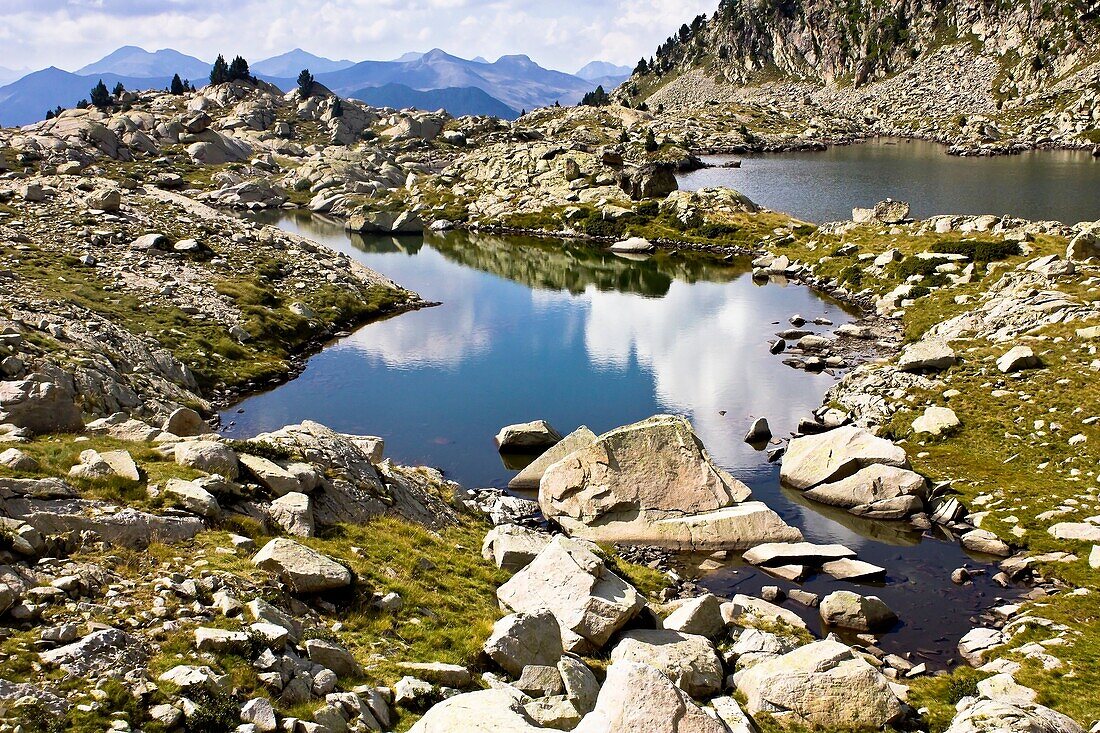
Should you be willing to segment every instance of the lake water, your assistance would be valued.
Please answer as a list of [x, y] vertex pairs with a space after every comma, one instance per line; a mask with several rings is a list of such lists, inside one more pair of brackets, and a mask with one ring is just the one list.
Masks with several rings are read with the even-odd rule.
[[720, 166], [730, 161], [742, 161], [741, 168], [708, 168], [679, 176], [681, 189], [692, 190], [710, 186], [725, 186], [739, 190], [759, 205], [813, 222], [850, 220], [852, 207], [869, 207], [886, 197], [910, 202], [913, 217], [926, 218], [941, 214], [1005, 214], [1033, 220], [1056, 220], [1068, 223], [1100, 220], [1100, 161], [1085, 151], [1031, 151], [1018, 155], [987, 158], [964, 158], [946, 155], [944, 145], [923, 141], [876, 139], [853, 145], [834, 147], [818, 152], [706, 157], [705, 162]]
[[[727, 263], [668, 253], [636, 261], [563, 241], [457, 233], [399, 238], [348, 236], [339, 224], [290, 215], [268, 220], [341, 251], [440, 305], [368, 325], [315, 355], [299, 378], [223, 412], [223, 433], [241, 438], [311, 418], [342, 432], [384, 436], [387, 456], [401, 463], [437, 466], [449, 477], [469, 487], [504, 486], [515, 473], [501, 461], [492, 438], [503, 425], [543, 418], [564, 433], [584, 424], [598, 433], [660, 413], [687, 415], [713, 457], [814, 542], [841, 542], [891, 571], [888, 583], [873, 590], [904, 617], [905, 625], [882, 642], [889, 648], [920, 646], [942, 662], [968, 627], [968, 621], [997, 591], [983, 577], [974, 588], [960, 589], [949, 583], [949, 571], [970, 560], [954, 542], [923, 538], [895, 524], [869, 522], [809, 502], [779, 487], [777, 467], [741, 439], [754, 417], [767, 416], [777, 437], [786, 435], [817, 406], [836, 376], [793, 370], [768, 352], [768, 341], [796, 312], [808, 318], [826, 316], [838, 326], [852, 319], [842, 308], [802, 286], [753, 283], [746, 262]], [[702, 583], [720, 593], [753, 592], [768, 584], [793, 587], [735, 563], [705, 577]], [[818, 575], [803, 586], [818, 593], [851, 586]], [[816, 613], [788, 604], [816, 624]]]

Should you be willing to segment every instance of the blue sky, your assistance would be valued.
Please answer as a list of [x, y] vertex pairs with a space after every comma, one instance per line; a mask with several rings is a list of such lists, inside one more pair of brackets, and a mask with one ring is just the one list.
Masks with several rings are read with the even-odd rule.
[[139, 45], [149, 50], [170, 47], [206, 60], [223, 51], [256, 60], [299, 47], [329, 58], [390, 59], [409, 51], [424, 51], [438, 47], [460, 56], [495, 58], [504, 54], [525, 53], [542, 65], [571, 72], [593, 59], [631, 65], [698, 13], [714, 11], [716, 0], [435, 0], [2, 0], [4, 21], [0, 26], [0, 46], [6, 50], [0, 65], [12, 68], [40, 68], [51, 65], [73, 70], [123, 45]]

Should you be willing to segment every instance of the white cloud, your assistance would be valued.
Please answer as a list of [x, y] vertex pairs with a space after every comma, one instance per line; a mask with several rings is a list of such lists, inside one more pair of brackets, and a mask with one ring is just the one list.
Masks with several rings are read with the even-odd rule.
[[552, 3], [530, 0], [329, 0], [319, 4], [314, 0], [241, 0], [235, 3], [193, 0], [4, 0], [6, 18], [0, 30], [11, 66], [78, 68], [124, 45], [139, 45], [150, 50], [168, 47], [208, 60], [220, 53], [242, 53], [254, 61], [299, 46], [330, 58], [389, 59], [408, 51], [440, 47], [464, 58], [479, 55], [492, 59], [505, 54], [527, 54], [543, 65], [571, 72], [595, 58], [627, 65], [652, 52], [661, 41], [698, 13], [713, 11], [717, 0], [562, 0]]

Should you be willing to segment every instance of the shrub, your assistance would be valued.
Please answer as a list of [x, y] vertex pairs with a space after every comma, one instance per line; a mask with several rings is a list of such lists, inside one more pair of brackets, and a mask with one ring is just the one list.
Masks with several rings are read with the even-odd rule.
[[708, 222], [696, 228], [694, 232], [697, 236], [710, 239], [718, 239], [735, 236], [742, 228], [735, 224]]
[[214, 692], [204, 689], [190, 696], [196, 707], [195, 711], [187, 718], [186, 729], [187, 733], [231, 733], [239, 724], [240, 707], [231, 696], [223, 692]]
[[1022, 253], [1019, 243], [1008, 241], [993, 242], [989, 241], [967, 240], [963, 240], [955, 242], [938, 242], [932, 248], [934, 252], [940, 253], [966, 256], [976, 263], [986, 263], [1003, 260], [1008, 257], [1021, 255]]
[[580, 222], [580, 228], [582, 232], [591, 237], [621, 237], [625, 231], [625, 225], [622, 221], [614, 220], [604, 219], [599, 212], [594, 212]]

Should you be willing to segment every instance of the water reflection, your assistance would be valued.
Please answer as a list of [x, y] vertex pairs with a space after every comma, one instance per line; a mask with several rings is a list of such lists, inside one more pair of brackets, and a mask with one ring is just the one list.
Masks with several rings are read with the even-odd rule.
[[[627, 260], [601, 250], [565, 242], [458, 232], [425, 237], [348, 237], [337, 223], [306, 217], [287, 217], [281, 225], [324, 242], [442, 305], [368, 326], [317, 356], [297, 381], [246, 401], [229, 432], [242, 435], [274, 427], [293, 409], [345, 431], [379, 433], [390, 439], [390, 455], [440, 465], [458, 480], [473, 485], [504, 484], [510, 476], [496, 459], [490, 438], [504, 423], [543, 417], [567, 431], [582, 423], [601, 431], [664, 411], [688, 415], [716, 459], [750, 484], [774, 492], [774, 469], [740, 439], [753, 417], [767, 415], [778, 435], [818, 405], [833, 376], [792, 371], [767, 352], [767, 337], [797, 311], [807, 316], [827, 315], [838, 325], [850, 319], [844, 311], [803, 288], [762, 287], [752, 282], [747, 261], [719, 262], [711, 258], [663, 253], [641, 260]], [[340, 395], [337, 400], [314, 399], [321, 389]]]
[[[861, 558], [890, 569], [888, 583], [874, 591], [903, 616], [906, 626], [882, 642], [888, 648], [923, 645], [942, 661], [968, 627], [967, 616], [978, 611], [999, 590], [985, 577], [966, 590], [951, 585], [948, 571], [969, 560], [955, 542], [923, 541], [903, 525], [864, 520], [779, 488], [777, 468], [741, 439], [754, 416], [767, 415], [777, 436], [793, 429], [798, 419], [816, 408], [834, 377], [791, 370], [768, 352], [768, 338], [796, 312], [810, 318], [825, 314], [838, 326], [850, 320], [849, 314], [803, 287], [753, 284], [745, 263], [660, 254], [637, 262], [567, 242], [459, 233], [406, 238], [348, 237], [338, 224], [317, 219], [289, 217], [269, 220], [335, 248], [441, 305], [369, 325], [312, 358], [300, 378], [223, 413], [226, 434], [243, 437], [308, 418], [344, 431], [384, 436], [387, 455], [405, 463], [435, 465], [466, 486], [504, 486], [519, 467], [502, 464], [491, 439], [502, 425], [543, 417], [563, 431], [585, 423], [597, 433], [665, 411], [687, 415], [714, 457], [813, 542], [840, 542], [858, 551]], [[736, 564], [706, 576], [702, 584], [720, 593], [754, 592], [764, 585], [792, 586]], [[803, 586], [819, 593], [852, 586], [817, 575]], [[802, 609], [814, 625], [815, 611]]]

